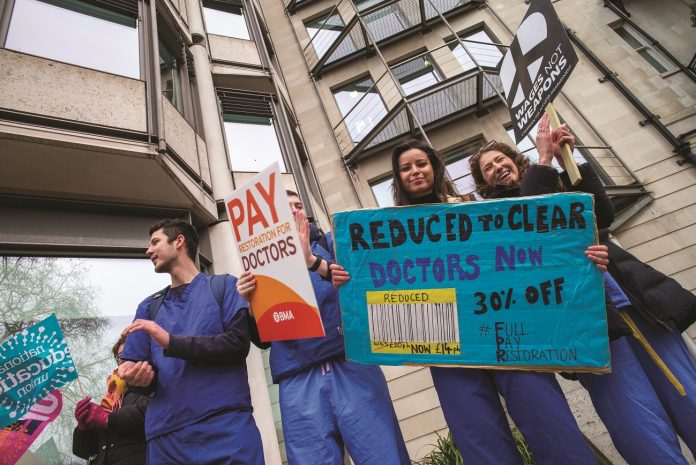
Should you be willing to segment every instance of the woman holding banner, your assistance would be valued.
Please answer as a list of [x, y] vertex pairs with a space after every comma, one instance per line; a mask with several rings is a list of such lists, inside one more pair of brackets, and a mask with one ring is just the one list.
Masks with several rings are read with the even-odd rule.
[[[535, 372], [462, 368], [431, 367], [431, 373], [444, 415], [466, 465], [498, 464], [521, 465], [522, 461], [517, 451], [499, 395], [505, 396], [508, 412], [524, 435], [539, 465], [578, 464], [596, 464], [594, 455], [584, 440], [562, 392], [553, 374]], [[416, 205], [429, 203], [458, 202], [473, 200], [470, 196], [458, 196], [451, 182], [446, 178], [444, 161], [433, 148], [418, 140], [409, 140], [395, 147], [392, 154], [392, 166], [394, 179], [393, 192], [395, 205]], [[591, 245], [586, 254], [606, 270], [606, 248]], [[338, 287], [351, 278], [340, 265], [332, 265], [333, 284]]]
[[[126, 383], [114, 371], [107, 379], [107, 391], [99, 404], [92, 402], [90, 398], [86, 397], [78, 402], [75, 411], [75, 417], [78, 423], [73, 434], [73, 453], [78, 457], [89, 460], [89, 465], [146, 465], [146, 443], [144, 427], [145, 411], [149, 402], [149, 397], [137, 394], [127, 389]], [[120, 357], [126, 337], [122, 336], [112, 348], [112, 352], [118, 364], [122, 364]]]
[[[680, 335], [696, 318], [696, 296], [685, 290], [674, 281], [643, 263], [616, 245], [607, 241], [610, 260], [605, 280], [612, 372], [603, 376], [579, 372], [576, 376], [589, 393], [596, 410], [608, 430], [616, 448], [630, 465], [664, 463], [686, 465], [676, 433], [680, 435], [692, 452], [696, 454], [696, 367]], [[506, 144], [491, 143], [470, 159], [472, 175], [477, 185], [477, 192], [487, 198], [500, 198], [578, 190], [594, 194], [598, 229], [609, 227], [613, 218], [613, 208], [601, 182], [589, 165], [578, 166], [583, 180], [573, 189], [566, 173], [559, 174], [551, 165], [554, 156], [563, 168], [559, 144], [569, 143], [572, 151], [575, 142], [566, 125], [550, 132], [548, 116], [544, 115], [540, 121], [536, 141], [539, 158], [538, 165], [530, 165], [529, 160]], [[650, 343], [683, 385], [688, 396], [681, 396], [635, 337], [625, 337], [632, 331], [620, 315], [620, 310], [627, 311]]]

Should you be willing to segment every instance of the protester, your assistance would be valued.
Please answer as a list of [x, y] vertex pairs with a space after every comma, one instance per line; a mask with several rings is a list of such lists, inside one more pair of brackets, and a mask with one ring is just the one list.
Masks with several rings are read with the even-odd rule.
[[[74, 414], [78, 422], [73, 434], [73, 454], [88, 461], [90, 465], [146, 465], [146, 443], [144, 427], [146, 409], [149, 401], [149, 397], [138, 394], [127, 388], [125, 381], [119, 377], [116, 369], [107, 379], [107, 391], [99, 403], [92, 402], [90, 397], [86, 397], [78, 402]], [[112, 352], [118, 364], [121, 364], [121, 353], [126, 339], [123, 335], [112, 348]]]
[[[245, 359], [249, 351], [248, 316], [247, 304], [236, 291], [236, 278], [227, 275], [212, 277], [198, 272], [194, 262], [197, 253], [198, 235], [190, 222], [168, 218], [150, 227], [150, 242], [146, 254], [154, 264], [155, 272], [171, 275], [171, 285], [163, 291], [147, 298], [138, 306], [135, 321], [123, 332], [129, 335], [122, 355], [124, 362], [117, 373], [131, 386], [154, 392], [146, 417], [147, 465], [167, 464], [196, 465], [214, 464], [261, 465], [264, 461], [260, 435], [253, 418]], [[220, 282], [222, 295], [216, 294]]]
[[[334, 261], [332, 235], [322, 236], [316, 226], [308, 223], [301, 200], [295, 191], [287, 191], [288, 200], [297, 225], [303, 252], [326, 333], [325, 337], [262, 343], [255, 337], [252, 341], [261, 348], [271, 347], [270, 362], [273, 381], [279, 384], [280, 407], [288, 465], [320, 464], [325, 465], [343, 465], [344, 445], [356, 465], [409, 465], [409, 459], [383, 374], [379, 367], [353, 363], [345, 360], [342, 326], [337, 291], [333, 288], [330, 278], [329, 265]], [[256, 288], [255, 275], [247, 271], [242, 274], [237, 284], [238, 292], [249, 300]]]
[[[685, 465], [687, 461], [681, 452], [677, 432], [692, 451], [696, 454], [696, 366], [679, 334], [696, 320], [696, 296], [682, 288], [676, 282], [643, 263], [613, 243], [604, 240], [609, 252], [609, 273], [605, 273], [612, 372], [606, 375], [576, 374], [582, 385], [587, 389], [597, 413], [605, 424], [617, 449], [626, 461], [632, 465], [663, 463]], [[568, 143], [573, 147], [575, 141], [565, 124], [555, 131], [550, 131], [548, 117], [543, 116], [536, 139], [539, 163], [531, 166], [526, 158], [505, 144], [493, 144], [471, 159], [472, 175], [482, 196], [493, 198], [554, 193], [561, 191], [578, 190], [594, 194], [598, 228], [605, 228], [611, 225], [613, 208], [600, 180], [589, 164], [578, 166], [583, 180], [573, 188], [566, 173], [559, 174], [551, 165], [553, 158], [564, 168], [558, 143]], [[628, 311], [649, 341], [686, 389], [688, 395], [682, 398], [634, 336], [624, 337], [632, 332], [618, 313], [617, 308]]]
[[[431, 367], [431, 373], [444, 415], [458, 449], [467, 465], [502, 464], [510, 465], [522, 463], [509, 428], [507, 419], [498, 394], [504, 395], [509, 414], [526, 439], [538, 465], [596, 464], [593, 454], [583, 438], [558, 383], [552, 374], [521, 371]], [[444, 161], [432, 147], [418, 140], [409, 140], [396, 147], [392, 152], [393, 192], [395, 205], [414, 205], [430, 203], [455, 203], [472, 199], [468, 196], [457, 196], [454, 187], [446, 177]], [[337, 264], [331, 266], [333, 282], [338, 287], [350, 279], [350, 274]], [[590, 246], [586, 254], [605, 270], [605, 251]]]

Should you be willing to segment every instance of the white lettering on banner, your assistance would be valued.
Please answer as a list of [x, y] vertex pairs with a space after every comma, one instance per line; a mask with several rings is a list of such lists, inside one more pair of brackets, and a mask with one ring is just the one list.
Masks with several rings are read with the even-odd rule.
[[521, 128], [525, 126], [543, 100], [544, 94], [548, 92], [555, 82], [565, 76], [566, 67], [568, 62], [559, 45], [550, 58], [544, 66], [544, 73], [538, 75], [533, 87], [526, 99], [520, 105], [515, 111], [518, 127]]
[[291, 310], [275, 312], [274, 311], [273, 318], [276, 323], [283, 321], [294, 320], [295, 318]]
[[[66, 354], [63, 350], [49, 349], [49, 355], [14, 372], [7, 371], [17, 366], [23, 361], [27, 360], [31, 357], [23, 357], [34, 352], [40, 353], [32, 349], [12, 359], [4, 364], [5, 371], [1, 380], [0, 378], [0, 393], [8, 391], [14, 388], [20, 384], [34, 378], [28, 385], [19, 389], [18, 394], [22, 397], [33, 389], [38, 384], [45, 381], [48, 375], [41, 375], [42, 372], [46, 370], [54, 364], [62, 361], [66, 358]], [[14, 363], [18, 358], [20, 362]], [[13, 364], [8, 367], [11, 362]]]

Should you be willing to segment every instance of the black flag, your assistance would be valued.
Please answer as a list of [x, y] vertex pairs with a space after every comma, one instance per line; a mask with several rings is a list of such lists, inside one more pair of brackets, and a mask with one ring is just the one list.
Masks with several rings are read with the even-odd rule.
[[550, 0], [534, 0], [518, 29], [517, 33], [500, 65], [500, 75], [513, 124], [516, 142], [520, 142], [539, 120], [547, 104], [552, 101], [561, 89], [578, 60], [565, 30], [552, 5]]

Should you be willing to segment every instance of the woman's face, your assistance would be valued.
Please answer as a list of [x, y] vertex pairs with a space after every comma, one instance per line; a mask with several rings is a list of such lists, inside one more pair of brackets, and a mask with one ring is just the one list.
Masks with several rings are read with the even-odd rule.
[[413, 198], [421, 197], [432, 192], [434, 181], [434, 172], [433, 167], [426, 153], [419, 149], [414, 148], [402, 153], [399, 157], [398, 161], [399, 175], [401, 186], [408, 195]]
[[513, 160], [498, 150], [490, 150], [482, 154], [479, 160], [482, 175], [487, 185], [491, 187], [498, 185], [513, 185], [519, 182], [519, 171]]

